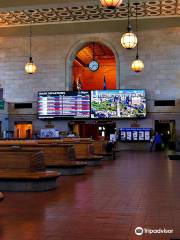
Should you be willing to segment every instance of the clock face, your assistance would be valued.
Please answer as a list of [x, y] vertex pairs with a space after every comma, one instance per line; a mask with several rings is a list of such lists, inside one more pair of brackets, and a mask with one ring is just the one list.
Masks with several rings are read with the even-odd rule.
[[98, 70], [99, 68], [99, 63], [96, 61], [94, 60], [90, 62], [88, 66], [90, 70], [94, 72]]

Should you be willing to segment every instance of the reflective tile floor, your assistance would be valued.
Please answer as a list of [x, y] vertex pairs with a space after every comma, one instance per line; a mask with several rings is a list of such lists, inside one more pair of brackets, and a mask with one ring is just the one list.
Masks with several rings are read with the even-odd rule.
[[[115, 240], [154, 239], [152, 240], [180, 239], [180, 161], [169, 161], [164, 153], [132, 152], [121, 152], [120, 156], [114, 161], [105, 161], [102, 167], [89, 168], [86, 175], [82, 176], [61, 177], [58, 182], [58, 188], [52, 191], [40, 193], [5, 193], [5, 197], [4, 201], [0, 202], [0, 240]], [[140, 236], [135, 235], [134, 231], [136, 227], [140, 227], [148, 229], [160, 229], [174, 230], [174, 234], [144, 234]]]

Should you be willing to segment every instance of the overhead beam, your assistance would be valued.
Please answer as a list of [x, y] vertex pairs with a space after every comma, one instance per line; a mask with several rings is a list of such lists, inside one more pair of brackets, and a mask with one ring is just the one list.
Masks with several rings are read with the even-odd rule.
[[84, 67], [85, 67], [89, 66], [81, 60], [77, 55], [75, 58], [75, 59], [78, 63]]

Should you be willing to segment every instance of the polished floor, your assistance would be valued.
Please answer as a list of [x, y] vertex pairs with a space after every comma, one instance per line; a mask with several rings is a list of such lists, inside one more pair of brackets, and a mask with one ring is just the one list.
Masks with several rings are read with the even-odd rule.
[[[122, 152], [117, 160], [109, 162], [107, 160], [102, 167], [89, 168], [86, 176], [61, 177], [58, 182], [58, 189], [49, 192], [37, 193], [5, 193], [5, 197], [4, 201], [0, 202], [0, 240], [115, 240], [154, 239], [152, 240], [180, 239], [180, 161], [169, 161], [164, 153], [136, 152]], [[141, 236], [136, 236], [134, 232], [135, 228], [140, 226], [144, 228], [155, 229], [174, 229], [174, 234], [144, 234]]]

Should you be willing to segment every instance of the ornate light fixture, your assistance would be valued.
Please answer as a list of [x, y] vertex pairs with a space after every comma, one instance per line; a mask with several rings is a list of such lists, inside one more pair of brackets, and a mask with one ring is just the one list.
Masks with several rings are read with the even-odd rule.
[[29, 40], [30, 45], [30, 49], [29, 60], [26, 64], [25, 67], [25, 71], [29, 74], [34, 74], [37, 70], [37, 68], [33, 61], [31, 52], [32, 46], [32, 42], [31, 37], [32, 33], [31, 24], [30, 25], [30, 29], [29, 34], [30, 42]]
[[133, 61], [131, 67], [134, 72], [141, 72], [144, 68], [144, 64], [142, 60], [141, 61], [137, 55], [136, 60]]
[[132, 27], [130, 23], [130, 4], [129, 0], [128, 1], [128, 22], [127, 33], [124, 33], [121, 38], [121, 42], [122, 46], [126, 49], [130, 49], [134, 48], [137, 44], [137, 40], [138, 42], [136, 34], [135, 35], [132, 31]]
[[109, 8], [110, 9], [114, 9], [120, 6], [123, 0], [100, 0], [102, 6], [105, 7]]
[[[144, 65], [143, 61], [139, 59], [139, 41], [137, 44], [137, 47], [136, 60], [133, 61], [131, 65], [132, 70], [135, 72], [140, 72], [144, 69]], [[138, 3], [136, 3], [136, 33], [138, 37], [138, 20], [137, 17], [138, 19], [137, 8]]]

